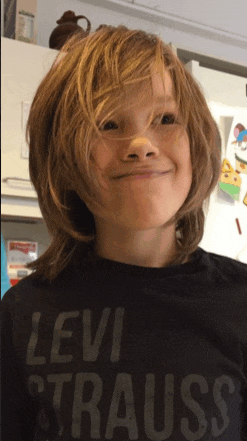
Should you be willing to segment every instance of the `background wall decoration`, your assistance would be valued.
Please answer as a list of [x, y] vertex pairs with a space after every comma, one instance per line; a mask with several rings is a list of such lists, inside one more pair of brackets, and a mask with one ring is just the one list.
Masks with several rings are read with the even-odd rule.
[[225, 144], [224, 155], [222, 167], [222, 173], [219, 185], [220, 189], [229, 194], [232, 198], [240, 203], [247, 205], [245, 202], [247, 189], [247, 130], [245, 129], [247, 126], [247, 111], [239, 114], [229, 117], [221, 117], [221, 127], [224, 134], [223, 144]]

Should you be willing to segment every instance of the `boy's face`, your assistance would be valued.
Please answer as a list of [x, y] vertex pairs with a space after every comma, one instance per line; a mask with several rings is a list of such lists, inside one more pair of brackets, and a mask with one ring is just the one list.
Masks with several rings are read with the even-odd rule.
[[[165, 91], [160, 74], [154, 72], [152, 76], [154, 107], [154, 118], [144, 132], [150, 114], [152, 110], [152, 103], [150, 86], [146, 84], [134, 93], [127, 90], [123, 98], [122, 109], [100, 128], [105, 139], [93, 139], [92, 144], [91, 156], [95, 174], [104, 187], [99, 194], [105, 206], [100, 209], [90, 206], [90, 210], [94, 215], [96, 226], [105, 225], [106, 222], [114, 228], [121, 227], [130, 230], [145, 230], [163, 226], [173, 217], [183, 204], [189, 192], [192, 181], [192, 171], [189, 138], [179, 119], [178, 113], [178, 123], [172, 124], [177, 109], [174, 96], [173, 84], [169, 73], [165, 72]], [[130, 174], [142, 170], [148, 173], [144, 176]], [[163, 97], [163, 102], [158, 102], [159, 97]], [[132, 135], [132, 139], [123, 139]], [[174, 98], [171, 102], [168, 97]], [[131, 109], [127, 108], [131, 105]]]

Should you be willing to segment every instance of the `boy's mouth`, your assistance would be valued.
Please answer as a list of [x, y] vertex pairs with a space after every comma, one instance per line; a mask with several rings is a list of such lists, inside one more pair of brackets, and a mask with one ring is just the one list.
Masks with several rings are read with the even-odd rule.
[[161, 175], [169, 173], [170, 170], [165, 171], [159, 170], [151, 170], [149, 169], [147, 170], [142, 169], [134, 171], [133, 172], [120, 175], [114, 177], [114, 179], [119, 179], [127, 177], [135, 176], [140, 177], [142, 176], [149, 177], [153, 175]]

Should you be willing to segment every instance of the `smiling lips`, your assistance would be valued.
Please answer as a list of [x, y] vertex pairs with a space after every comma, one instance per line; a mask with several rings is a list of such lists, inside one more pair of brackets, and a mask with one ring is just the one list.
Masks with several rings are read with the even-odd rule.
[[146, 171], [138, 171], [131, 173], [119, 176], [116, 177], [116, 179], [128, 178], [143, 179], [152, 177], [156, 177], [169, 173], [169, 171], [164, 171], [166, 172], [160, 171], [144, 170]]

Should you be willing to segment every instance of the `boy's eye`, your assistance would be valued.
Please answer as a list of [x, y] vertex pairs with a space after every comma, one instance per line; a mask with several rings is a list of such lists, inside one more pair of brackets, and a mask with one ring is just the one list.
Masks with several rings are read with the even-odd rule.
[[110, 130], [115, 129], [117, 128], [117, 124], [113, 121], [109, 121], [99, 127], [100, 130]]
[[157, 117], [154, 121], [157, 121], [157, 123], [166, 124], [164, 125], [168, 124], [172, 124], [174, 123], [176, 118], [175, 117], [173, 114], [164, 114], [162, 117], [162, 115]]
[[[162, 116], [162, 115], [157, 116], [154, 121], [156, 123], [154, 124], [160, 123], [165, 125], [168, 124], [172, 124], [174, 123], [176, 118], [175, 117], [173, 114], [166, 114]], [[108, 121], [104, 124], [99, 127], [99, 129], [104, 131], [113, 130], [118, 128], [117, 124], [113, 121], [109, 120], [111, 121]]]

